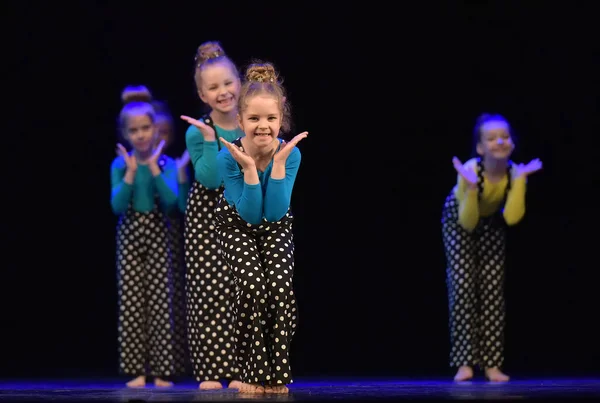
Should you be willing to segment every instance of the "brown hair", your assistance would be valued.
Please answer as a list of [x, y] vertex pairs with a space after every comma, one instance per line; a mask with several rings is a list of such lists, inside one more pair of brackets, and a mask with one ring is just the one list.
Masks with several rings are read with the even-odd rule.
[[223, 63], [228, 65], [234, 73], [236, 77], [240, 77], [239, 71], [234, 63], [227, 55], [218, 41], [208, 41], [201, 44], [198, 48], [194, 59], [195, 65], [195, 72], [194, 76], [196, 85], [198, 91], [200, 90], [202, 81], [201, 76], [202, 71], [208, 66], [214, 65], [218, 63]]
[[133, 113], [138, 114], [146, 114], [154, 124], [156, 115], [153, 107], [151, 103], [153, 98], [151, 93], [146, 86], [141, 85], [139, 86], [128, 86], [121, 92], [121, 99], [124, 105], [120, 112], [119, 117], [118, 125], [120, 133], [124, 136], [129, 115]]
[[291, 108], [286, 96], [286, 92], [279, 75], [275, 69], [272, 63], [266, 62], [256, 61], [249, 65], [246, 71], [245, 77], [245, 81], [242, 86], [238, 101], [238, 111], [241, 115], [246, 108], [248, 99], [261, 94], [267, 94], [275, 98], [279, 105], [280, 111], [282, 115], [282, 123], [281, 128], [284, 133], [289, 131], [291, 126]]

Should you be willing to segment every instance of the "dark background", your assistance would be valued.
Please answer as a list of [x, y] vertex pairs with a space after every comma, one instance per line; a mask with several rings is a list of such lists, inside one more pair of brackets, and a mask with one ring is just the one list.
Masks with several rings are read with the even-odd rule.
[[[10, 67], [4, 92], [8, 122], [3, 135], [3, 238], [0, 300], [2, 311], [0, 377], [115, 375], [117, 370], [116, 279], [114, 260], [115, 218], [109, 207], [109, 167], [114, 155], [121, 90], [128, 84], [146, 84], [158, 99], [167, 100], [174, 114], [198, 115], [201, 106], [193, 83], [193, 57], [199, 43], [217, 39], [241, 69], [254, 57], [273, 61], [286, 79], [297, 132], [309, 130], [309, 137], [300, 144], [303, 160], [293, 198], [297, 255], [295, 286], [300, 306], [300, 326], [292, 347], [295, 376], [451, 376], [448, 361], [447, 300], [440, 220], [443, 201], [457, 179], [450, 160], [455, 154], [465, 161], [470, 155], [472, 129], [476, 116], [485, 111], [504, 114], [520, 137], [514, 161], [542, 158], [545, 169], [529, 178], [526, 218], [510, 231], [506, 292], [507, 299], [506, 372], [519, 376], [591, 375], [600, 372], [598, 222], [598, 77], [600, 69], [600, 36], [592, 2], [444, 2], [381, 4], [366, 2], [324, 9], [324, 3], [292, 2], [164, 2], [152, 7], [151, 2], [75, 2], [69, 5], [26, 1], [6, 3], [3, 65]], [[179, 140], [168, 153], [175, 156], [183, 152], [186, 123], [177, 122]]]

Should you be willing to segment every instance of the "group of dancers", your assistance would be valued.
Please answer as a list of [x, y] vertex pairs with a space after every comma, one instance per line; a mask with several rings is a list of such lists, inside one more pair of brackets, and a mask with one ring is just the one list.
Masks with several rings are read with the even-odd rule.
[[[299, 317], [293, 287], [294, 261], [293, 216], [290, 203], [302, 156], [296, 145], [309, 134], [303, 131], [287, 143], [279, 135], [289, 133], [291, 121], [290, 105], [279, 75], [271, 62], [250, 63], [243, 76], [218, 41], [200, 44], [195, 57], [195, 83], [199, 97], [209, 111], [199, 117], [179, 116], [190, 125], [185, 135], [186, 150], [179, 159], [166, 156], [175, 134], [174, 119], [165, 104], [155, 101], [146, 86], [127, 87], [121, 96], [124, 103], [117, 122], [122, 139], [111, 167], [111, 207], [118, 217], [116, 255], [119, 303], [118, 327], [120, 372], [131, 377], [127, 387], [144, 387], [151, 376], [156, 387], [171, 387], [174, 378], [191, 370], [201, 389], [235, 388], [242, 393], [288, 393], [291, 382], [290, 348]], [[451, 365], [457, 368], [456, 381], [472, 379], [475, 366], [481, 366], [491, 381], [508, 381], [501, 369], [503, 361], [504, 304], [502, 287], [505, 256], [505, 226], [517, 224], [524, 215], [526, 176], [542, 168], [538, 159], [526, 165], [510, 163], [509, 158], [515, 147], [509, 123], [500, 115], [482, 115], [475, 128], [475, 146], [478, 157], [463, 163], [453, 160], [459, 181], [444, 204], [442, 224], [447, 260], [447, 279], [450, 305]]]

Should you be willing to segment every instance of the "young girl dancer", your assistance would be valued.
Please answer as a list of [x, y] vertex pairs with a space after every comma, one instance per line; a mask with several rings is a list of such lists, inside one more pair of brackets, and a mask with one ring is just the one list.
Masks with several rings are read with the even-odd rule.
[[225, 186], [224, 196], [219, 202], [216, 212], [217, 226], [223, 257], [233, 273], [237, 287], [234, 305], [236, 345], [243, 383], [240, 388], [241, 393], [287, 393], [292, 379], [290, 363], [290, 344], [296, 328], [297, 320], [296, 302], [293, 290], [294, 246], [292, 227], [291, 196], [302, 155], [295, 144], [307, 136], [307, 132], [297, 135], [288, 144], [279, 139], [280, 132], [288, 130], [290, 121], [289, 105], [275, 69], [270, 63], [255, 63], [248, 68], [238, 101], [239, 120], [245, 134], [231, 143], [222, 137], [221, 141], [225, 146], [217, 156], [219, 171]]
[[517, 225], [525, 214], [526, 177], [542, 168], [541, 160], [535, 159], [527, 164], [513, 164], [509, 159], [514, 149], [513, 137], [509, 123], [501, 115], [484, 115], [479, 117], [474, 130], [476, 151], [479, 157], [469, 160], [463, 165], [456, 157], [452, 160], [458, 175], [458, 182], [447, 198], [443, 209], [442, 229], [447, 265], [447, 280], [449, 303], [451, 348], [449, 365], [458, 369], [454, 379], [459, 382], [473, 378], [473, 366], [481, 366], [490, 381], [505, 382], [510, 378], [501, 371], [504, 357], [504, 320], [505, 310], [503, 288], [506, 252], [505, 238], [506, 226]]
[[221, 146], [218, 137], [232, 140], [244, 134], [238, 126], [236, 105], [240, 88], [239, 71], [217, 42], [206, 42], [199, 46], [196, 57], [195, 78], [199, 98], [210, 108], [210, 112], [198, 120], [185, 116], [180, 117], [191, 124], [186, 134], [186, 143], [193, 166], [195, 179], [191, 186], [186, 208], [184, 232], [185, 236], [186, 283], [188, 330], [188, 341], [195, 378], [200, 382], [200, 389], [222, 389], [221, 381], [228, 382], [229, 388], [238, 388], [240, 384], [238, 377], [239, 370], [235, 359], [230, 304], [233, 282], [230, 270], [222, 259], [215, 229], [214, 209], [223, 192], [222, 181], [217, 170], [216, 156]]
[[155, 386], [166, 387], [173, 384], [165, 379], [177, 375], [176, 356], [172, 323], [171, 256], [170, 252], [167, 213], [177, 205], [177, 169], [173, 160], [161, 154], [164, 142], [157, 143], [158, 133], [155, 122], [155, 112], [148, 98], [140, 88], [127, 87], [122, 95], [124, 105], [119, 117], [119, 128], [123, 138], [133, 149], [129, 153], [123, 145], [118, 144], [118, 154], [111, 166], [111, 183], [112, 187], [111, 204], [113, 210], [119, 217], [117, 228], [117, 264], [119, 307], [119, 337], [120, 371], [135, 378], [126, 384], [130, 387], [143, 387], [146, 383], [146, 376], [153, 376]]

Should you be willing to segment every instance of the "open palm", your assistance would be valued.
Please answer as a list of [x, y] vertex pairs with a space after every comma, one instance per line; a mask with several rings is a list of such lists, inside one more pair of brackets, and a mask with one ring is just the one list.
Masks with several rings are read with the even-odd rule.
[[538, 171], [542, 169], [542, 162], [537, 158], [532, 160], [526, 164], [515, 164], [515, 177], [527, 176]]
[[132, 171], [136, 171], [137, 167], [137, 160], [135, 156], [128, 153], [126, 149], [121, 143], [117, 144], [117, 154], [121, 156], [124, 160], [126, 164], [127, 169]]
[[157, 147], [154, 149], [153, 153], [148, 160], [148, 164], [152, 165], [153, 164], [158, 164], [158, 159], [160, 156], [165, 145], [165, 140], [161, 140]]
[[220, 137], [221, 143], [227, 148], [234, 159], [245, 169], [256, 166], [254, 159], [249, 155], [247, 154], [241, 149], [238, 146], [227, 141], [224, 138]]
[[452, 160], [454, 167], [459, 175], [472, 187], [477, 185], [478, 180], [477, 175], [473, 170], [469, 169], [455, 156]]
[[188, 116], [182, 115], [179, 117], [183, 120], [199, 129], [203, 136], [206, 141], [214, 141], [216, 136], [215, 131], [213, 128], [202, 121], [190, 117]]
[[308, 132], [302, 132], [294, 137], [288, 144], [284, 140], [281, 144], [280, 150], [274, 154], [273, 161], [276, 162], [285, 162], [293, 149], [301, 140], [307, 137]]

